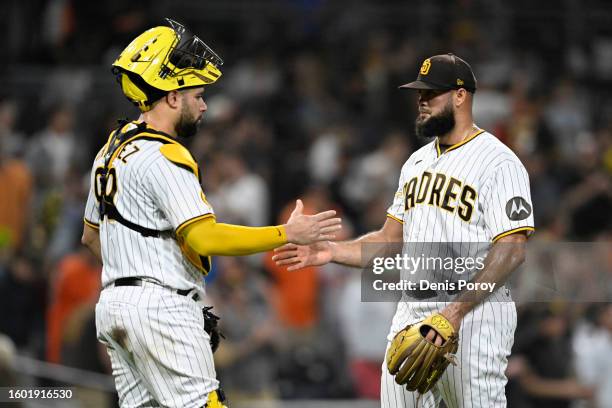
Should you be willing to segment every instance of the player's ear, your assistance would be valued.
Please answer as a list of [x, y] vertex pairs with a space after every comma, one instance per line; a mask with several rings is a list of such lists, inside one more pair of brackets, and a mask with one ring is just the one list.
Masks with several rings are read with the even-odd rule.
[[464, 88], [460, 88], [454, 91], [453, 94], [453, 100], [455, 107], [459, 107], [465, 103], [467, 101], [468, 97], [468, 92]]
[[168, 104], [171, 108], [176, 109], [180, 108], [180, 105], [182, 101], [182, 97], [180, 93], [178, 91], [174, 90], [169, 92], [166, 95], [166, 100]]

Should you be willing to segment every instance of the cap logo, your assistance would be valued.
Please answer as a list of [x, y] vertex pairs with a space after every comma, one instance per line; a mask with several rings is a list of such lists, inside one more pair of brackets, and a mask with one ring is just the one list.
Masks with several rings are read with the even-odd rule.
[[431, 62], [429, 58], [424, 60], [421, 67], [420, 72], [421, 75], [426, 75], [428, 74], [431, 67]]
[[460, 86], [464, 85], [464, 81], [460, 79], [456, 79], [458, 80], [456, 82], [458, 86]]

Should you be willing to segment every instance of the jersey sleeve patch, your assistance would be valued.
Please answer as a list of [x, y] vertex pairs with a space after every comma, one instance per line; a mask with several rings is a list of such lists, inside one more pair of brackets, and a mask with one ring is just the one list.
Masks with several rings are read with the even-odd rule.
[[160, 151], [164, 157], [176, 165], [180, 167], [184, 168], [193, 173], [199, 178], [199, 172], [198, 167], [195, 161], [189, 151], [184, 147], [176, 143], [172, 143], [170, 144], [165, 144], [160, 147]]
[[507, 201], [505, 208], [505, 211], [508, 218], [513, 221], [519, 221], [527, 219], [532, 213], [532, 208], [530, 204], [522, 196], [516, 196]]

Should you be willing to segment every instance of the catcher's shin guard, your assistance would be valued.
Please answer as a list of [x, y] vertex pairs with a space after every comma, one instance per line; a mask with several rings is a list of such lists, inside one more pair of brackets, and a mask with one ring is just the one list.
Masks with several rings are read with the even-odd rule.
[[209, 393], [206, 405], [202, 408], [229, 408], [224, 404], [225, 400], [224, 392], [220, 389], [219, 389]]

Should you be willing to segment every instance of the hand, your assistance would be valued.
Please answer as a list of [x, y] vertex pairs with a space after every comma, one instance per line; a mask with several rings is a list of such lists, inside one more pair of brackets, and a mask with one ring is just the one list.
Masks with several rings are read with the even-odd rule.
[[332, 250], [332, 245], [328, 242], [318, 242], [307, 246], [300, 246], [293, 244], [287, 244], [274, 250], [275, 254], [271, 259], [276, 262], [276, 266], [290, 265], [286, 270], [292, 271], [311, 266], [320, 266], [331, 262], [333, 257]]
[[453, 329], [445, 317], [438, 313], [434, 313], [419, 322], [408, 325], [395, 335], [387, 351], [386, 358], [386, 363], [389, 373], [395, 377], [395, 382], [400, 385], [406, 385], [407, 391], [417, 391], [422, 395], [434, 387], [443, 374], [449, 364], [458, 365], [456, 354], [458, 350], [459, 335]]
[[443, 344], [443, 340], [442, 336], [438, 334], [438, 333], [435, 329], [431, 328], [430, 328], [425, 338], [429, 341], [437, 346], [441, 346]]
[[524, 356], [519, 355], [511, 356], [508, 360], [506, 371], [506, 375], [509, 379], [513, 379], [518, 377], [522, 377], [523, 375], [527, 374], [531, 371], [529, 365], [527, 361]]
[[462, 310], [460, 310], [460, 306], [456, 303], [452, 303], [447, 306], [439, 312], [442, 315], [447, 319], [452, 326], [455, 332], [457, 333], [459, 332], [464, 314]]
[[285, 226], [287, 241], [294, 244], [307, 245], [315, 242], [328, 240], [336, 238], [333, 233], [341, 229], [341, 218], [332, 218], [336, 213], [333, 209], [313, 215], [303, 215], [303, 204], [301, 200], [297, 200], [295, 208]]
[[[437, 346], [441, 346], [444, 341], [443, 337], [434, 329], [430, 328], [425, 338], [429, 341]], [[461, 322], [460, 320], [457, 322], [452, 321], [449, 317], [450, 313], [445, 312], [446, 309], [440, 312], [451, 324], [456, 333], [458, 332]]]

